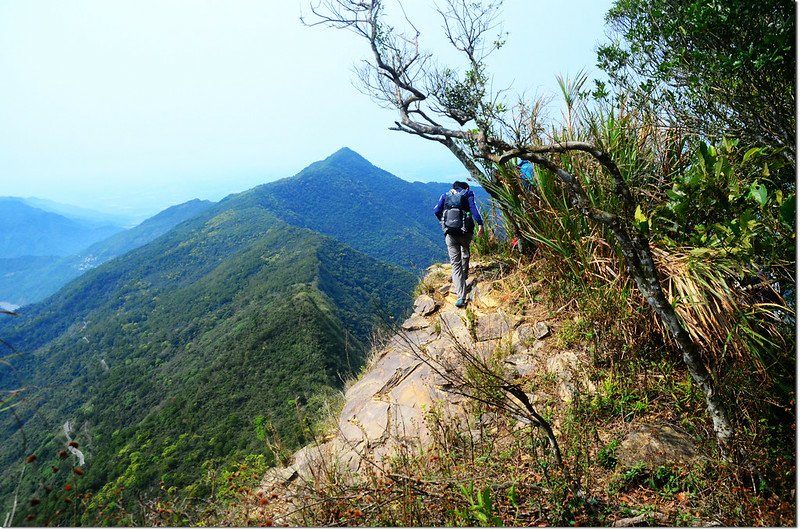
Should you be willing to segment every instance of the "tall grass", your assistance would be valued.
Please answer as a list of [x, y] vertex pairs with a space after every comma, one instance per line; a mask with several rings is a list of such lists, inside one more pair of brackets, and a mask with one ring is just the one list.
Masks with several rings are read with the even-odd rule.
[[535, 168], [533, 181], [520, 186], [513, 185], [513, 181], [519, 181], [519, 174], [512, 164], [497, 167], [496, 181], [483, 183], [500, 203], [504, 221], [517, 238], [522, 239], [522, 248], [538, 253], [549, 265], [557, 276], [567, 276], [583, 284], [588, 283], [594, 275], [611, 281], [619, 275], [620, 262], [614, 251], [608, 245], [601, 229], [590, 225], [584, 217], [570, 207], [568, 196], [555, 176], [540, 168]]
[[[727, 216], [720, 205], [706, 213], [710, 224], [695, 231], [691, 214], [719, 196], [725, 196], [741, 210], [745, 200], [754, 204], [747, 191], [769, 175], [767, 165], [759, 178], [744, 164], [755, 149], [750, 149], [743, 157], [735, 152], [736, 142], [725, 140], [718, 152], [682, 128], [667, 126], [645, 109], [628, 109], [623, 101], [592, 104], [585, 86], [587, 76], [581, 73], [573, 79], [558, 78], [564, 98], [563, 120], [544, 137], [535, 142], [555, 144], [570, 141], [586, 141], [610, 155], [637, 201], [636, 212], [627, 217], [612, 179], [595, 159], [579, 151], [558, 154], [560, 167], [580, 180], [592, 207], [609, 212], [619, 212], [629, 225], [627, 230], [639, 230], [648, 235], [663, 289], [725, 394], [751, 396], [741, 404], [751, 409], [738, 415], [752, 427], [764, 416], [766, 403], [778, 404], [793, 399], [795, 350], [793, 306], [785, 301], [770, 283], [780, 276], [782, 291], [793, 291], [794, 282], [786, 289], [785, 259], [779, 263], [772, 258], [784, 251], [776, 246], [780, 240], [779, 219], [771, 219], [770, 198], [760, 194], [761, 209]], [[609, 229], [591, 222], [573, 207], [568, 191], [554, 174], [536, 165], [531, 181], [526, 180], [513, 161], [495, 168], [491, 181], [481, 183], [495, 197], [509, 232], [521, 240], [523, 253], [545, 265], [543, 272], [554, 284], [571, 285], [576, 299], [585, 301], [597, 298], [590, 293], [611, 290], [630, 293], [629, 309], [650, 313], [642, 297], [638, 295]], [[729, 234], [723, 243], [712, 244], [704, 234]], [[702, 194], [695, 205], [682, 189]], [[764, 256], [752, 252], [755, 244], [768, 248]], [[677, 199], [688, 213], [671, 210]], [[717, 153], [709, 169], [706, 151]], [[662, 328], [663, 342], [670, 347], [669, 333]], [[664, 212], [672, 213], [671, 225], [665, 224]], [[745, 287], [756, 278], [757, 286]], [[642, 333], [653, 328], [640, 326]]]

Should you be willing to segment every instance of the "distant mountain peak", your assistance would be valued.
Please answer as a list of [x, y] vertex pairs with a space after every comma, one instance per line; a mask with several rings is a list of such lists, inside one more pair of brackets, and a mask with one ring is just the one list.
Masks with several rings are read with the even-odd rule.
[[[307, 182], [322, 182], [329, 183], [333, 181], [346, 182], [358, 181], [372, 185], [379, 185], [379, 182], [396, 181], [402, 181], [399, 178], [376, 166], [358, 153], [347, 147], [343, 147], [324, 159], [310, 164], [292, 178], [303, 180]], [[290, 178], [284, 184], [291, 182]]]
[[323, 163], [331, 163], [339, 165], [345, 165], [349, 166], [358, 165], [364, 165], [374, 167], [372, 163], [353, 150], [347, 147], [342, 147], [323, 161]]

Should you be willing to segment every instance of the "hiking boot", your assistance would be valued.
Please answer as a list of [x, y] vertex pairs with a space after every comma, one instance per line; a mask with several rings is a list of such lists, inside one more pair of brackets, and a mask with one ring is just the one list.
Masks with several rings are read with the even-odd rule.
[[459, 308], [465, 307], [466, 303], [463, 298], [459, 298], [455, 303], [455, 306]]

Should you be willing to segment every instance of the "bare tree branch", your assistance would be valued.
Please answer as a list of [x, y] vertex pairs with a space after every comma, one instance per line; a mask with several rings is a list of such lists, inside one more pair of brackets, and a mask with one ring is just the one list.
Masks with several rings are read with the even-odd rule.
[[[569, 139], [544, 143], [540, 141], [536, 114], [541, 105], [523, 106], [518, 115], [509, 115], [498, 94], [492, 92], [485, 70], [487, 57], [502, 44], [499, 38], [490, 46], [486, 41], [488, 33], [496, 28], [500, 4], [493, 2], [469, 2], [465, 0], [445, 0], [445, 7], [437, 9], [443, 20], [445, 35], [453, 47], [461, 53], [466, 63], [465, 74], [459, 75], [454, 67], [435, 71], [428, 63], [430, 56], [421, 52], [419, 30], [409, 37], [395, 31], [382, 21], [383, 0], [327, 0], [311, 9], [318, 20], [310, 24], [350, 29], [367, 41], [373, 58], [364, 68], [361, 80], [371, 93], [397, 109], [400, 118], [391, 129], [441, 143], [451, 151], [478, 183], [494, 182], [493, 172], [482, 170], [478, 163], [503, 165], [516, 158], [527, 160], [551, 171], [565, 185], [574, 208], [590, 220], [609, 228], [624, 257], [628, 269], [637, 286], [679, 348], [696, 384], [703, 390], [720, 447], [724, 452], [732, 432], [730, 420], [697, 347], [663, 291], [648, 239], [632, 221], [637, 204], [622, 172], [609, 153], [596, 142]], [[565, 169], [560, 156], [574, 153], [586, 153], [610, 176], [621, 205], [621, 212], [605, 211], [593, 205], [580, 179]], [[561, 79], [568, 105], [565, 127], [568, 134], [572, 130], [574, 110], [582, 81], [570, 84]], [[475, 122], [475, 128], [463, 128], [469, 122]], [[447, 126], [452, 120], [457, 126]]]

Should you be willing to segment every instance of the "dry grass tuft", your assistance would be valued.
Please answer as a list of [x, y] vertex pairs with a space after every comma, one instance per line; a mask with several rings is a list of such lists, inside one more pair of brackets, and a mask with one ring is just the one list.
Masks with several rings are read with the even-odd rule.
[[[760, 346], [779, 344], [784, 341], [776, 325], [778, 313], [789, 314], [790, 310], [781, 298], [768, 283], [760, 281], [758, 287], [764, 300], [758, 301], [751, 291], [739, 287], [738, 278], [743, 276], [739, 266], [732, 265], [719, 253], [706, 252], [701, 255], [672, 251], [668, 252], [655, 248], [653, 254], [665, 279], [666, 294], [686, 326], [693, 340], [705, 351], [708, 362], [717, 367], [728, 357], [737, 362], [751, 362], [762, 375], [768, 369], [758, 351]], [[759, 328], [755, 329], [754, 321], [760, 322]]]

